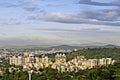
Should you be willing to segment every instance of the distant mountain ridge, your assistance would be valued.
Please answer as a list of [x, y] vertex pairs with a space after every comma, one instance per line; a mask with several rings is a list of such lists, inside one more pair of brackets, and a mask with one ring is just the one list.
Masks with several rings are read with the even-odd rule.
[[104, 47], [108, 48], [112, 48], [117, 47], [115, 48], [120, 48], [120, 46], [115, 45], [111, 44], [109, 44]]
[[69, 49], [74, 50], [72, 49], [77, 49], [90, 48], [112, 48], [117, 47], [115, 48], [120, 48], [120, 46], [113, 45], [111, 44], [106, 44], [108, 45], [99, 46], [101, 45], [95, 46], [75, 46], [65, 45], [55, 46], [47, 48], [45, 49], [47, 50], [51, 50], [52, 48], [59, 49], [63, 49], [68, 50]]
[[75, 46], [67, 45], [63, 45], [53, 46], [49, 47], [51, 46], [47, 46], [33, 45], [19, 46], [6, 46], [0, 47], [1, 48], [30, 48], [39, 49], [50, 50], [54, 48], [57, 49], [62, 49], [66, 50], [71, 49], [71, 50], [76, 49], [91, 48], [112, 48], [117, 47], [115, 48], [120, 48], [120, 46], [115, 45], [111, 44], [107, 44], [103, 45], [104, 44], [100, 45], [95, 45], [87, 46], [86, 44], [84, 45]]
[[66, 50], [71, 49], [71, 50], [76, 49], [81, 49], [83, 47], [77, 46], [73, 46], [65, 45], [61, 45], [59, 46], [55, 46], [46, 48], [46, 50], [50, 50], [54, 48], [57, 49], [62, 49]]

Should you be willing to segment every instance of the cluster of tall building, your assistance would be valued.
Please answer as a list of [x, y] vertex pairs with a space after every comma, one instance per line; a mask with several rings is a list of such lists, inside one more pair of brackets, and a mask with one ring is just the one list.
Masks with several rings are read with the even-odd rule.
[[78, 72], [80, 70], [89, 69], [104, 65], [106, 66], [107, 65], [114, 64], [115, 60], [111, 59], [113, 58], [109, 58], [95, 59], [85, 59], [85, 57], [83, 56], [78, 56], [73, 59], [69, 61], [66, 61], [66, 57], [63, 53], [63, 55], [59, 54], [57, 54], [55, 58], [56, 59], [52, 66], [52, 68], [57, 69], [59, 71], [65, 72], [68, 71], [74, 71]]
[[52, 65], [52, 63], [47, 56], [43, 56], [42, 58], [36, 57], [34, 54], [30, 53], [32, 54], [26, 53], [23, 54], [25, 55], [14, 56], [10, 57], [10, 65], [24, 66], [23, 67], [24, 70], [29, 70], [33, 68], [37, 69], [38, 71], [38, 69], [48, 67], [51, 63]]
[[14, 56], [10, 57], [10, 64], [13, 65], [17, 65], [21, 66], [26, 64], [29, 63], [35, 63], [36, 62], [35, 58], [36, 58], [33, 54], [29, 54], [28, 52], [28, 55], [24, 54], [25, 55]]
[[25, 53], [24, 55], [20, 56], [14, 56], [10, 58], [10, 64], [13, 65], [18, 65], [23, 66], [23, 69], [26, 70], [34, 69], [38, 70], [42, 68], [50, 67], [54, 69], [58, 69], [56, 70], [63, 72], [76, 71], [76, 72], [80, 70], [89, 69], [104, 65], [114, 64], [115, 60], [114, 60], [111, 58], [94, 59], [87, 59], [83, 56], [78, 56], [71, 60], [67, 61], [67, 58], [65, 54], [56, 54], [55, 59], [55, 61], [54, 62], [50, 60], [51, 59], [46, 56], [42, 56], [42, 58], [37, 57], [32, 54]]

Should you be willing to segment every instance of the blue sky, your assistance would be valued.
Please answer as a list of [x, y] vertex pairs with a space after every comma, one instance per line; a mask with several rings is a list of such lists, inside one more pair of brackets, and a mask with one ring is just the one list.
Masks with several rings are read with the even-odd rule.
[[120, 8], [119, 10], [120, 5], [120, 1], [118, 0], [99, 0], [101, 1], [95, 0], [0, 0], [0, 45], [4, 46], [9, 45], [40, 45], [42, 46], [47, 45], [51, 46], [52, 45], [63, 45], [61, 44], [74, 45], [88, 44], [97, 43], [107, 43], [111, 44], [120, 45], [120, 37], [119, 39], [120, 31]]

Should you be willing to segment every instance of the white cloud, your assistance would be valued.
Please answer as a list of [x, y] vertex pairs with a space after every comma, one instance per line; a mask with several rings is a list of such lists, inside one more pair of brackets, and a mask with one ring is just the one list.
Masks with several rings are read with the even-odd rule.
[[95, 10], [87, 11], [83, 11], [79, 13], [63, 13], [59, 12], [47, 13], [41, 13], [35, 18], [46, 21], [58, 22], [62, 23], [77, 24], [87, 24], [102, 25], [116, 26], [120, 26], [120, 20], [119, 15], [120, 17], [120, 11], [117, 9], [111, 10], [113, 9], [108, 9], [110, 10]]

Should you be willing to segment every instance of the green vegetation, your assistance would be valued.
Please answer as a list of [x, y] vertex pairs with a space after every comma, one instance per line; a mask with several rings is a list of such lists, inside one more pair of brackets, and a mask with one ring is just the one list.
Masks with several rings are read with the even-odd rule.
[[70, 53], [66, 53], [66, 55], [69, 61], [70, 60], [74, 58], [74, 57], [78, 56], [82, 55], [80, 56], [85, 56], [85, 58], [97, 58], [95, 59], [103, 58], [107, 58], [108, 57], [109, 58], [110, 57], [116, 60], [118, 61], [116, 62], [120, 62], [120, 48], [92, 48], [94, 49], [87, 48], [89, 49], [84, 49], [74, 52]]
[[15, 73], [15, 71], [11, 73], [10, 73], [8, 69], [6, 69], [5, 74], [4, 76], [0, 78], [0, 80], [28, 80], [28, 73], [25, 71], [20, 70], [22, 71], [16, 71]]

